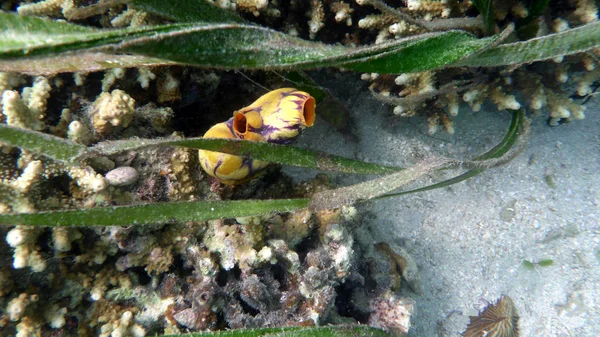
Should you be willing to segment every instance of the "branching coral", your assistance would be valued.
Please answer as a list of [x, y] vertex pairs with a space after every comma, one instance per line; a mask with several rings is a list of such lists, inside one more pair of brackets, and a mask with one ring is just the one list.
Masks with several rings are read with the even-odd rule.
[[8, 90], [2, 91], [2, 112], [6, 117], [6, 123], [9, 125], [36, 130], [41, 130], [45, 128], [45, 124], [43, 121], [45, 114], [47, 101], [50, 95], [51, 87], [45, 77], [37, 77], [32, 87], [28, 87], [24, 88], [20, 96], [16, 91]]
[[[454, 127], [451, 117], [458, 115], [460, 97], [471, 106], [473, 111], [479, 111], [483, 103], [489, 99], [500, 110], [515, 110], [525, 106], [537, 111], [545, 107], [549, 112], [551, 125], [558, 125], [560, 120], [582, 119], [584, 108], [571, 100], [562, 88], [566, 85], [576, 85], [579, 97], [589, 95], [592, 91], [591, 86], [599, 79], [595, 70], [597, 59], [593, 52], [555, 59], [556, 65], [550, 63], [548, 67], [534, 66], [515, 66], [508, 70], [498, 69], [482, 70], [477, 73], [456, 69], [442, 75], [438, 72], [429, 72], [428, 77], [438, 80], [429, 82], [421, 80], [422, 74], [401, 74], [395, 77], [387, 75], [371, 74], [363, 74], [360, 78], [372, 82], [370, 87], [377, 99], [395, 105], [394, 114], [402, 116], [424, 115], [427, 119], [429, 133], [435, 133], [441, 123], [447, 132], [453, 133]], [[379, 10], [382, 14], [370, 14], [358, 22], [361, 29], [380, 30], [375, 43], [379, 43], [391, 38], [390, 34], [401, 36], [436, 30], [449, 30], [451, 25], [470, 30], [466, 17], [457, 21], [443, 17], [461, 15], [468, 7], [467, 2], [457, 6], [455, 2], [408, 1], [404, 7], [394, 8], [378, 0], [358, 0], [359, 5], [369, 5]], [[593, 2], [585, 1], [571, 1], [571, 7], [550, 9], [557, 18], [547, 23], [543, 17], [536, 21], [538, 37], [551, 31], [560, 32], [574, 26], [597, 20], [597, 8]], [[494, 9], [498, 23], [515, 18], [526, 18], [530, 14], [521, 1], [506, 1], [496, 4]], [[585, 70], [584, 75], [579, 75], [581, 64]], [[442, 19], [428, 21], [436, 16]], [[524, 95], [514, 95], [521, 90]], [[475, 30], [481, 32], [481, 26]]]
[[324, 27], [324, 23], [325, 15], [322, 0], [311, 0], [311, 9], [308, 14], [310, 18], [308, 22], [309, 29], [310, 35], [309, 35], [311, 39], [314, 39], [319, 30]]
[[181, 93], [179, 88], [180, 82], [172, 73], [167, 71], [162, 73], [157, 82], [158, 98], [158, 103], [172, 102], [181, 99]]
[[[234, 4], [235, 8], [245, 12], [250, 12], [255, 16], [259, 16], [261, 11], [265, 9], [268, 4], [268, 0], [229, 0]], [[225, 5], [222, 0], [221, 4], [222, 8], [223, 6], [227, 7], [232, 5]]]
[[[44, 189], [52, 186], [50, 180], [67, 175], [74, 183], [69, 191], [78, 199], [91, 206], [97, 201], [91, 196], [106, 190], [108, 185], [103, 176], [86, 164], [90, 164], [102, 170], [113, 169], [114, 162], [111, 167], [104, 164], [105, 158], [97, 157], [77, 165], [58, 162], [21, 150], [19, 155], [14, 149], [5, 147], [2, 156], [2, 163], [0, 204], [3, 212], [30, 212], [38, 209], [63, 207], [65, 202], [60, 193], [56, 196], [46, 197], [43, 193], [50, 193]], [[7, 124], [17, 127], [38, 130], [48, 130], [53, 133], [68, 137], [77, 142], [85, 144], [91, 143], [95, 139], [85, 124], [73, 118], [82, 119], [82, 109], [73, 113], [68, 109], [62, 109], [58, 125], [46, 127], [46, 114], [50, 112], [47, 106], [52, 88], [47, 78], [41, 77], [35, 78], [32, 86], [23, 88], [21, 96], [17, 91], [9, 90], [21, 83], [19, 77], [3, 75], [2, 114]], [[96, 125], [99, 131], [107, 132], [116, 125], [129, 124], [133, 115], [133, 100], [122, 91], [115, 91], [113, 97], [109, 94], [100, 97], [93, 109]], [[106, 193], [103, 198], [111, 199], [110, 193]], [[26, 250], [19, 248], [23, 254]], [[35, 256], [34, 251], [28, 249]], [[42, 269], [38, 263], [38, 269]]]
[[100, 337], [124, 337], [128, 336], [135, 337], [142, 337], [146, 335], [145, 329], [141, 326], [133, 321], [133, 313], [130, 311], [124, 311], [118, 319], [113, 319], [107, 322], [101, 326], [100, 331]]
[[22, 15], [43, 16], [52, 16], [61, 13], [66, 17], [68, 16], [71, 11], [75, 8], [74, 0], [43, 0], [38, 2], [34, 3], [21, 4], [17, 9], [18, 13]]
[[[335, 312], [337, 287], [350, 279], [355, 256], [354, 240], [346, 222], [355, 221], [356, 211], [348, 208], [342, 212], [324, 213], [315, 216], [306, 210], [285, 216], [277, 215], [241, 218], [235, 220], [138, 228], [83, 229], [75, 231], [58, 228], [52, 231], [50, 248], [55, 250], [55, 259], [45, 260], [53, 271], [50, 286], [54, 291], [53, 297], [35, 304], [46, 311], [44, 315], [22, 316], [19, 323], [22, 331], [43, 331], [45, 326], [63, 330], [71, 316], [81, 317], [77, 333], [86, 334], [142, 336], [150, 331], [179, 331], [183, 329], [215, 329], [220, 316], [232, 327], [251, 327], [326, 323]], [[14, 247], [24, 246], [35, 252], [35, 244], [44, 230], [15, 227], [6, 239]], [[191, 268], [192, 274], [186, 281], [169, 274], [175, 259], [182, 260], [186, 268]], [[81, 305], [86, 299], [94, 302], [85, 317], [80, 316]], [[140, 284], [139, 275], [152, 278], [149, 284]], [[70, 251], [82, 251], [75, 259], [67, 258]], [[297, 249], [306, 249], [305, 257], [299, 254]], [[156, 324], [163, 316], [167, 323]]]
[[45, 313], [45, 318], [49, 323], [51, 328], [56, 329], [62, 328], [66, 324], [66, 320], [65, 316], [68, 311], [66, 307], [60, 307], [57, 305], [53, 305], [50, 310]]
[[21, 78], [18, 74], [10, 73], [0, 72], [0, 93], [4, 92], [3, 91], [11, 89], [21, 84]]
[[102, 81], [102, 91], [104, 92], [108, 92], [112, 86], [118, 79], [122, 79], [125, 75], [125, 70], [121, 68], [116, 68], [109, 70], [106, 72]]
[[7, 233], [6, 240], [9, 245], [14, 248], [13, 261], [13, 268], [18, 269], [26, 267], [30, 267], [33, 272], [41, 272], [45, 270], [46, 266], [46, 260], [43, 258], [38, 250], [39, 248], [36, 244], [37, 238], [41, 232], [39, 229], [31, 227], [18, 226]]
[[52, 242], [55, 250], [59, 252], [69, 252], [72, 248], [72, 242], [81, 239], [82, 235], [78, 230], [74, 229], [68, 229], [64, 227], [55, 227], [52, 231]]
[[343, 1], [333, 1], [330, 4], [331, 11], [336, 15], [334, 17], [336, 22], [345, 22], [347, 26], [352, 26], [352, 18], [351, 16], [354, 10], [349, 4]]
[[[122, 27], [135, 27], [146, 26], [148, 23], [148, 13], [134, 9], [129, 8], [111, 20], [110, 22], [112, 26], [117, 28]], [[147, 75], [152, 76], [150, 72], [144, 67], [140, 67], [140, 76], [142, 77]], [[140, 81], [145, 89], [143, 80]]]
[[13, 298], [8, 304], [6, 310], [8, 314], [11, 321], [18, 321], [22, 319], [26, 313], [27, 307], [33, 302], [37, 302], [39, 299], [39, 295], [35, 294], [30, 295], [26, 293], [22, 293], [17, 297]]
[[67, 134], [67, 138], [77, 143], [87, 145], [91, 143], [94, 139], [90, 129], [84, 124], [78, 121], [73, 121], [69, 124]]
[[595, 1], [589, 0], [571, 0], [568, 2], [574, 3], [576, 8], [574, 12], [573, 11], [573, 16], [578, 19], [582, 23], [587, 23], [592, 22], [598, 20], [598, 9]]

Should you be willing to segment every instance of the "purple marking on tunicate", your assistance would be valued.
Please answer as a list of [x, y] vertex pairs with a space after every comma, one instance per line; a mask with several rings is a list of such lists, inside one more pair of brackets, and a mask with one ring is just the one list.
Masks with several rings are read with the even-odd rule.
[[258, 172], [262, 171], [265, 167], [260, 168], [256, 169], [253, 164], [254, 164], [254, 160], [250, 158], [244, 158], [243, 163], [242, 161], [242, 166], [247, 166], [248, 168], [248, 175], [251, 176], [252, 176]]
[[274, 132], [280, 131], [281, 129], [277, 127], [269, 125], [265, 125], [259, 130], [258, 130], [263, 137], [267, 137]]
[[282, 144], [286, 144], [292, 141], [297, 138], [300, 134], [302, 130], [299, 126], [300, 125], [294, 125], [290, 126], [287, 126], [283, 128], [279, 129], [279, 131], [284, 130], [282, 129], [297, 131], [297, 135], [293, 137], [277, 137], [277, 135], [276, 134], [271, 137], [270, 135], [265, 137], [268, 142], [270, 142]]
[[245, 157], [242, 162], [242, 167], [246, 166], [248, 168], [249, 172], [249, 174], [252, 173], [253, 169], [253, 160], [250, 158]]
[[290, 101], [297, 104], [297, 108], [298, 110], [302, 110], [303, 108], [304, 101]]
[[288, 130], [295, 130], [300, 131], [300, 124], [293, 124], [289, 125], [285, 127], [284, 128]]
[[234, 119], [233, 117], [231, 118], [225, 122], [226, 125], [229, 129], [231, 134], [235, 136], [236, 136], [236, 133], [234, 132], [233, 123]]
[[283, 117], [277, 116], [277, 119], [281, 122], [282, 122], [283, 125], [285, 125], [289, 123], [288, 120], [281, 118]]
[[282, 95], [284, 98], [287, 97], [292, 96], [300, 98], [306, 98], [306, 95], [302, 94], [297, 91], [293, 91], [288, 93], [284, 92], [283, 91]]
[[220, 159], [218, 160], [216, 165], [213, 170], [213, 175], [216, 176], [217, 176], [217, 171], [219, 167], [223, 164], [223, 160], [222, 158], [218, 158]]

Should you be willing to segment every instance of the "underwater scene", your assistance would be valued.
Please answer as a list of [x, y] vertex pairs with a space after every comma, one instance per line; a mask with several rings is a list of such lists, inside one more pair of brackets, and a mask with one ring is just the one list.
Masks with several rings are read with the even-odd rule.
[[600, 97], [600, 0], [4, 0], [0, 6], [0, 336], [31, 337], [95, 336], [300, 337], [600, 337]]

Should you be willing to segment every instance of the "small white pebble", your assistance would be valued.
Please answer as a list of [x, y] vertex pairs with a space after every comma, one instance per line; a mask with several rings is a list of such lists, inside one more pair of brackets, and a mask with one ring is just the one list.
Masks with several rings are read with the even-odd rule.
[[134, 168], [126, 166], [122, 166], [124, 167], [119, 167], [110, 171], [106, 173], [105, 177], [108, 183], [113, 186], [125, 186], [130, 185], [136, 182], [138, 178], [138, 172]]

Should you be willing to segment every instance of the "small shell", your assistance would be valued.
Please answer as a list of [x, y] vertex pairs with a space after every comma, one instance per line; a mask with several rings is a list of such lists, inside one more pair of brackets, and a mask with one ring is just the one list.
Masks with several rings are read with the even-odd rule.
[[136, 182], [138, 178], [138, 172], [134, 168], [126, 166], [122, 166], [112, 170], [106, 173], [105, 177], [108, 183], [113, 186], [125, 186], [130, 185]]
[[[315, 99], [307, 93], [291, 88], [283, 88], [266, 93], [249, 106], [234, 112], [234, 116], [225, 122], [214, 125], [205, 133], [204, 138], [218, 138], [239, 139], [255, 141], [263, 141], [277, 143], [288, 143], [298, 137], [305, 128], [313, 125], [315, 120]], [[225, 184], [238, 184], [250, 180], [267, 167], [267, 162], [233, 155], [203, 150], [199, 150], [199, 158], [201, 166], [210, 175], [217, 178]]]
[[504, 295], [494, 304], [490, 304], [477, 316], [471, 316], [467, 329], [463, 334], [464, 337], [479, 337], [483, 336], [492, 337], [518, 337], [519, 333], [518, 322], [519, 318], [516, 307], [510, 297]]

